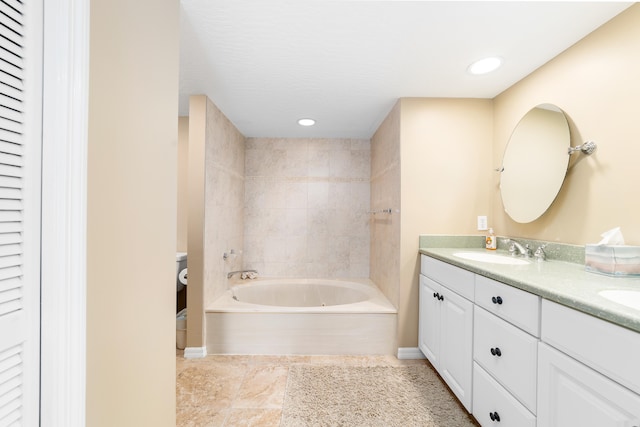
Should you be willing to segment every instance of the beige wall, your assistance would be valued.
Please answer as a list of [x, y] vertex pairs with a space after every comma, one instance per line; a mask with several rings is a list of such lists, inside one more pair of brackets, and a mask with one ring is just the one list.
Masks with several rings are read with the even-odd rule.
[[179, 3], [175, 0], [135, 1], [91, 1], [90, 32], [87, 241], [87, 351], [86, 424], [90, 426], [175, 426], [175, 311], [176, 183]]
[[187, 222], [188, 234], [187, 242], [188, 270], [187, 301], [187, 347], [204, 347], [204, 278], [205, 252], [204, 248], [205, 196], [205, 156], [207, 99], [204, 95], [190, 96], [189, 114], [188, 149], [188, 175], [187, 179], [188, 205], [188, 218]]
[[478, 215], [487, 215], [491, 206], [491, 178], [494, 173], [491, 154], [492, 136], [492, 101], [484, 99], [442, 99], [406, 98], [401, 100], [401, 196], [400, 291], [398, 307], [398, 333], [399, 347], [413, 347], [417, 346], [419, 270], [418, 235], [423, 234], [478, 234], [476, 220]]
[[261, 275], [284, 277], [327, 277], [332, 278], [369, 277], [369, 208], [370, 144], [368, 140], [334, 139], [287, 139], [249, 138], [246, 147], [245, 216], [245, 268], [258, 270]]
[[176, 252], [187, 252], [188, 198], [188, 141], [189, 121], [188, 117], [179, 117], [178, 122], [178, 142], [177, 165], [177, 233]]
[[[206, 327], [204, 320], [204, 311], [207, 305], [224, 292], [228, 288], [227, 272], [241, 269], [242, 259], [244, 204], [244, 137], [212, 102], [204, 94], [190, 97], [189, 134], [188, 202], [189, 206], [188, 231], [188, 253], [189, 283], [187, 287], [188, 328], [187, 335], [187, 347], [204, 347]], [[232, 249], [238, 254], [225, 260], [222, 255]]]
[[394, 306], [398, 307], [400, 292], [400, 215], [396, 212], [400, 207], [400, 102], [399, 100], [373, 136], [371, 142], [371, 209], [375, 210], [392, 208], [392, 214], [377, 214], [371, 217], [371, 271], [370, 278], [381, 290]]
[[[640, 203], [637, 186], [639, 180], [638, 163], [640, 156], [640, 121], [638, 117], [638, 104], [640, 96], [640, 5], [636, 4], [521, 81], [495, 98], [493, 164], [500, 164], [505, 147], [512, 130], [520, 118], [532, 107], [541, 103], [552, 103], [564, 110], [570, 120], [573, 146], [588, 140], [595, 140], [599, 149], [589, 157], [574, 153], [564, 185], [552, 207], [539, 219], [529, 224], [517, 224], [504, 214], [498, 187], [499, 176], [494, 176], [490, 188], [492, 192], [494, 225], [498, 234], [580, 244], [597, 242], [601, 233], [616, 226], [621, 226], [627, 244], [640, 245]], [[540, 165], [540, 173], [544, 173], [544, 166]]]

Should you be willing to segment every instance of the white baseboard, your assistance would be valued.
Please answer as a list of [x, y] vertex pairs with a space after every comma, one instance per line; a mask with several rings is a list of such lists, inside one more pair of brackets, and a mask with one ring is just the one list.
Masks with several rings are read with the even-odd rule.
[[411, 348], [398, 348], [397, 354], [397, 358], [400, 359], [425, 359], [424, 355], [418, 347], [415, 347]]
[[192, 359], [203, 358], [207, 356], [207, 351], [206, 347], [187, 347], [184, 351], [184, 358], [188, 359]]

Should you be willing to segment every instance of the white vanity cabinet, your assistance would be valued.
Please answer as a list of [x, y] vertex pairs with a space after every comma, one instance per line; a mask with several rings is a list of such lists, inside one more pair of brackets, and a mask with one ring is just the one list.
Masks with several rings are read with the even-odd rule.
[[466, 409], [471, 413], [473, 318], [474, 274], [446, 263], [422, 255], [419, 297], [419, 347]]
[[536, 426], [537, 373], [537, 359], [540, 311], [540, 297], [487, 278], [482, 276], [476, 276], [474, 323], [474, 360], [473, 413], [476, 419], [484, 426], [499, 424], [503, 426]]
[[536, 295], [427, 256], [422, 255], [420, 280], [419, 347], [462, 403], [483, 426], [532, 427], [640, 427], [640, 333], [540, 297]]
[[539, 345], [538, 396], [538, 427], [580, 426], [585, 427], [640, 427], [640, 334], [624, 328], [552, 302], [544, 300], [542, 307], [542, 341]]

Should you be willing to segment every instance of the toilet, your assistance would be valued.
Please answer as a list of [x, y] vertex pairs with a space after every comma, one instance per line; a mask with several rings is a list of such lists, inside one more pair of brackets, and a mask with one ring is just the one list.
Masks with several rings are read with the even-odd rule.
[[177, 292], [181, 291], [187, 283], [187, 253], [181, 252], [176, 252], [176, 274]]

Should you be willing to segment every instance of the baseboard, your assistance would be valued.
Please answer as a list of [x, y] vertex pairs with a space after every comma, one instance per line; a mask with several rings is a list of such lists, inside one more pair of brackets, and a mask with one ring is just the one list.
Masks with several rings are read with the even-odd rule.
[[397, 354], [397, 358], [400, 359], [425, 359], [424, 355], [418, 347], [415, 347], [411, 348], [398, 348]]
[[188, 359], [192, 359], [203, 358], [207, 356], [207, 351], [206, 347], [187, 347], [184, 351], [184, 358]]

